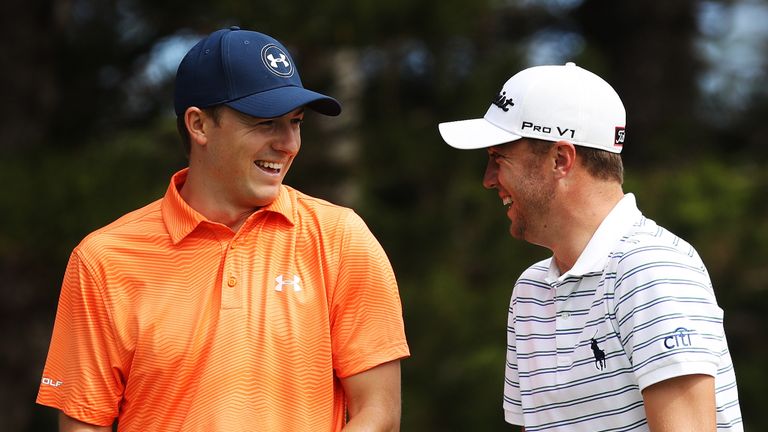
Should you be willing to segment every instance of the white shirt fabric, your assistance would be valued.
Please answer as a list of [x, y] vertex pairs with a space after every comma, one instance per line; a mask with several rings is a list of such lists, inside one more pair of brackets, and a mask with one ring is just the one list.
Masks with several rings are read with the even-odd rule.
[[506, 422], [525, 426], [526, 432], [545, 431], [648, 431], [641, 392], [647, 386], [674, 377], [692, 374], [707, 374], [715, 377], [718, 431], [743, 431], [734, 371], [723, 328], [723, 311], [718, 306], [706, 268], [692, 246], [641, 214], [632, 194], [627, 194], [603, 221], [571, 270], [562, 275], [551, 258], [531, 266], [519, 277], [513, 292], [508, 317], [508, 339], [503, 406]]

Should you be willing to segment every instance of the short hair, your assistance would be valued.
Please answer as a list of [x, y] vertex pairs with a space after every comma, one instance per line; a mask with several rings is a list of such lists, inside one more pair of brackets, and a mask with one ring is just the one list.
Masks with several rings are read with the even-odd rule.
[[[620, 154], [599, 149], [575, 145], [576, 153], [589, 174], [598, 179], [617, 182], [623, 185], [623, 162]], [[526, 140], [530, 149], [536, 156], [540, 157], [547, 153], [554, 144], [552, 141], [528, 138]]]
[[[185, 152], [186, 157], [189, 158], [191, 150], [191, 139], [185, 123], [184, 115], [177, 116], [177, 130], [180, 136], [182, 145]], [[205, 114], [213, 118], [215, 124], [218, 125], [221, 117], [221, 112], [224, 105], [220, 104], [204, 108], [200, 108]]]

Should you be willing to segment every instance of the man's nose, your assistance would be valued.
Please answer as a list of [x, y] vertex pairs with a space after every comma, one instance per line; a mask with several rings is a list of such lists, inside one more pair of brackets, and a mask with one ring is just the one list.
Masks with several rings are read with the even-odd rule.
[[300, 147], [301, 142], [300, 131], [297, 125], [295, 125], [289, 122], [280, 122], [278, 129], [278, 136], [272, 147], [276, 149], [276, 150], [290, 154], [296, 154]]
[[488, 189], [492, 189], [497, 186], [498, 168], [499, 168], [497, 163], [493, 161], [493, 159], [489, 158], [485, 171], [483, 179], [483, 186]]

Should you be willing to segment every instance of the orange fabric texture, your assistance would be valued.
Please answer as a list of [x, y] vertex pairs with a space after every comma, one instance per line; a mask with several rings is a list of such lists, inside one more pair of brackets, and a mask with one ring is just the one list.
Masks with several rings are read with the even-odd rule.
[[110, 425], [118, 418], [120, 431], [339, 431], [345, 422], [345, 397], [339, 379], [409, 355], [396, 281], [386, 255], [363, 221], [351, 210], [315, 199], [284, 185], [277, 201], [253, 214], [236, 234], [226, 226], [208, 221], [183, 202], [177, 191], [186, 178], [186, 170], [175, 174], [164, 198], [126, 215], [85, 238], [73, 251], [65, 274], [51, 344], [37, 400], [82, 421], [98, 425]]

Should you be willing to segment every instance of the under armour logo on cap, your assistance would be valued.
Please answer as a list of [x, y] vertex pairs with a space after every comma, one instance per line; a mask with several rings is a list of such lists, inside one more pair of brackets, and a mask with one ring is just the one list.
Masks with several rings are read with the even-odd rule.
[[286, 57], [284, 54], [280, 54], [280, 58], [278, 59], [274, 58], [272, 54], [268, 54], [266, 58], [270, 61], [270, 65], [273, 69], [278, 67], [278, 62], [282, 62], [285, 67], [290, 67], [289, 62], [286, 61]]
[[262, 47], [261, 54], [262, 60], [267, 68], [269, 70], [276, 75], [283, 77], [289, 77], [293, 75], [294, 71], [293, 67], [288, 57], [281, 48], [273, 44], [269, 44]]

